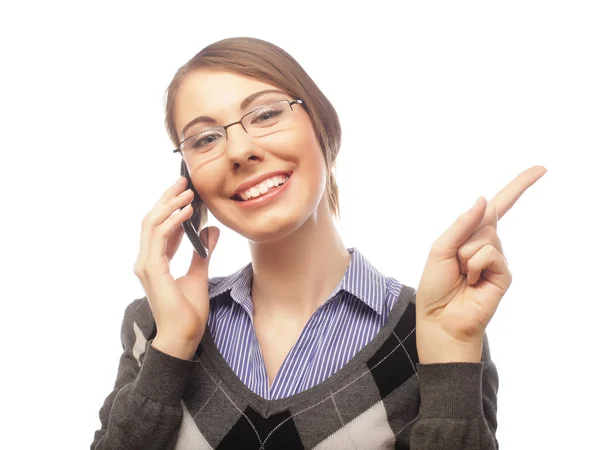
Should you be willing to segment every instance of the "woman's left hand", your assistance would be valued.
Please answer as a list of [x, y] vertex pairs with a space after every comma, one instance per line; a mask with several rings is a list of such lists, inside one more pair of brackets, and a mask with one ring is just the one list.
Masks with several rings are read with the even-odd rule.
[[510, 285], [512, 279], [497, 232], [497, 221], [514, 205], [521, 195], [545, 173], [546, 169], [540, 166], [534, 166], [522, 173], [497, 194], [490, 202], [480, 197], [472, 209], [462, 214], [450, 228], [435, 241], [431, 248], [416, 294], [416, 337], [419, 362], [423, 364], [454, 362], [480, 362], [485, 329]]

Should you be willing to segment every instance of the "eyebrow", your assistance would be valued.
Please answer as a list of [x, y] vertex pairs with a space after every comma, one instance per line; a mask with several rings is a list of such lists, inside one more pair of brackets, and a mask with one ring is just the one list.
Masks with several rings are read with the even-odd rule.
[[[246, 109], [253, 101], [262, 96], [271, 93], [277, 93], [287, 95], [286, 93], [280, 90], [276, 89], [269, 89], [256, 92], [250, 95], [243, 100], [240, 104], [240, 110]], [[187, 129], [196, 124], [202, 122], [206, 122], [210, 123], [215, 124], [217, 123], [215, 119], [209, 116], [198, 116], [185, 125], [182, 129], [180, 137], [184, 136]]]

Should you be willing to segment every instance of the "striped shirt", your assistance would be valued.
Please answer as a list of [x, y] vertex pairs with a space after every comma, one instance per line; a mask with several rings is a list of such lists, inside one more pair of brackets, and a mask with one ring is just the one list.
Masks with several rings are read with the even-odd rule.
[[351, 254], [351, 261], [344, 275], [329, 297], [312, 315], [286, 357], [270, 388], [265, 365], [253, 325], [253, 305], [251, 297], [252, 271], [251, 263], [228, 277], [211, 278], [209, 283], [210, 311], [207, 327], [216, 345], [223, 357], [238, 377], [251, 391], [268, 400], [285, 398], [308, 389], [328, 378], [339, 370], [360, 350], [373, 339], [385, 322], [401, 290], [401, 284], [394, 279], [382, 275], [356, 249], [347, 249]]

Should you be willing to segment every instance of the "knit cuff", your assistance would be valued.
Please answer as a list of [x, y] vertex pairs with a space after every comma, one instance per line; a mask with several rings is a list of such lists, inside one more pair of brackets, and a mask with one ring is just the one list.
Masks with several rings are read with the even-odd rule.
[[133, 391], [155, 402], [166, 405], [175, 406], [180, 406], [186, 384], [193, 369], [198, 364], [198, 360], [195, 356], [192, 361], [177, 358], [162, 352], [151, 345], [152, 339], [147, 343], [145, 353], [138, 377], [134, 383]]
[[421, 405], [421, 413], [422, 417], [439, 418], [474, 418], [483, 416], [482, 395], [482, 379], [483, 363], [435, 363], [433, 364], [417, 364], [417, 371], [420, 385]]

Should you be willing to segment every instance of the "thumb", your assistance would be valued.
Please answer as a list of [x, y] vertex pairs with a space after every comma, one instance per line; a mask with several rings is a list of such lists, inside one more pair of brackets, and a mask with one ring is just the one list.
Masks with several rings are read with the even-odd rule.
[[[483, 197], [479, 197], [472, 209], [462, 214], [433, 244], [430, 254], [430, 258], [437, 260], [444, 260], [455, 257], [459, 247], [463, 245], [469, 238], [479, 227], [486, 211], [487, 207], [487, 200]], [[495, 215], [496, 211], [491, 211]]]
[[198, 272], [206, 274], [208, 273], [208, 267], [213, 252], [215, 248], [220, 235], [220, 229], [214, 226], [204, 228], [201, 232], [199, 236], [204, 245], [208, 248], [208, 253], [207, 258], [203, 258], [195, 251], [193, 251], [192, 260], [187, 274], [199, 273]]
[[491, 202], [487, 202], [487, 207], [486, 207], [484, 216], [481, 222], [478, 227], [479, 228], [486, 226], [492, 226], [497, 229], [498, 215], [497, 210], [495, 204]]
[[172, 260], [174, 256], [182, 241], [184, 233], [184, 228], [180, 225], [175, 228], [167, 240], [167, 244], [165, 253], [168, 259]]
[[208, 249], [208, 255], [207, 259], [209, 259], [216, 245], [220, 235], [220, 229], [215, 226], [211, 226], [203, 229], [200, 233], [200, 238], [205, 245]]

